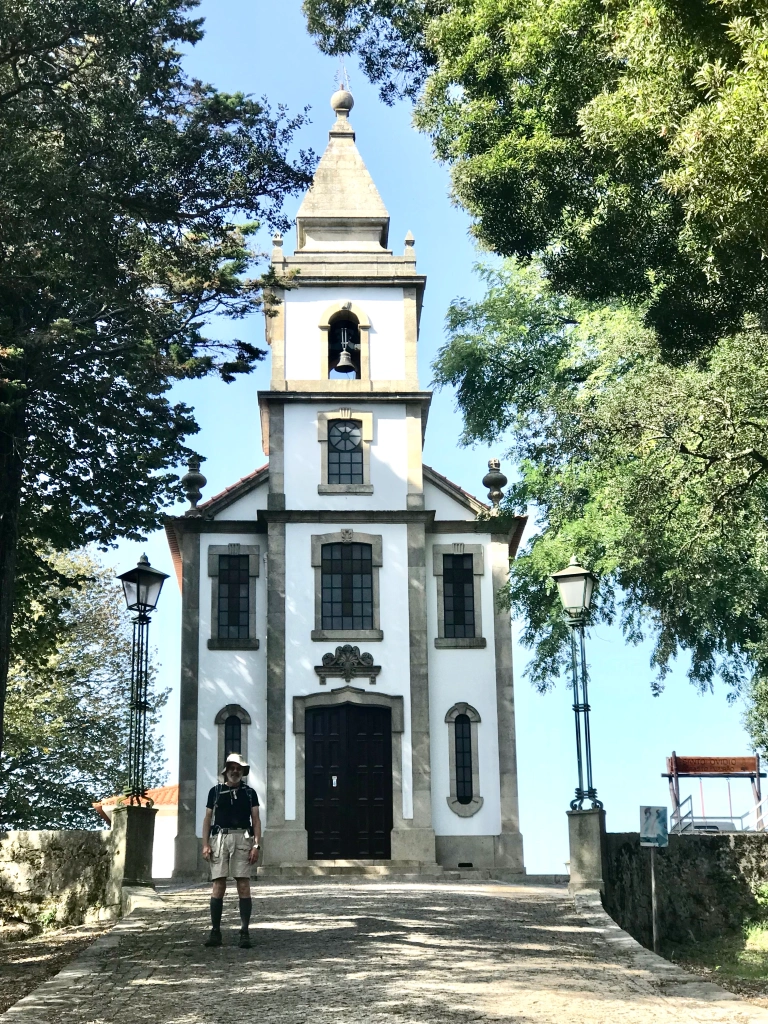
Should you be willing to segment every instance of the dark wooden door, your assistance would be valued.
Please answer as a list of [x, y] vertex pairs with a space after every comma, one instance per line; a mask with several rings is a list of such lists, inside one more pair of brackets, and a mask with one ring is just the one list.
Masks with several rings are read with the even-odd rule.
[[389, 859], [391, 855], [392, 801], [391, 713], [389, 708], [346, 704], [330, 707], [311, 708], [306, 711], [306, 826], [308, 834], [308, 858], [315, 859]]

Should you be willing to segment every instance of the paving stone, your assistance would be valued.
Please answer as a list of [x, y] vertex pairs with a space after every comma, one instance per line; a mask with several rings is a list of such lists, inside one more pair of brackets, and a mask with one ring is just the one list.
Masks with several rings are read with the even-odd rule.
[[768, 1012], [688, 975], [639, 946], [606, 917], [595, 898], [583, 897], [575, 904], [563, 888], [488, 884], [367, 883], [347, 880], [284, 885], [259, 883], [254, 892], [251, 950], [240, 950], [235, 892], [226, 894], [222, 948], [206, 949], [202, 944], [208, 929], [208, 889], [201, 888], [173, 892], [149, 906], [142, 905], [62, 972], [0, 1016], [1, 1024], [216, 1024], [235, 1018], [239, 1024], [410, 1024], [618, 1024], [768, 1024]]

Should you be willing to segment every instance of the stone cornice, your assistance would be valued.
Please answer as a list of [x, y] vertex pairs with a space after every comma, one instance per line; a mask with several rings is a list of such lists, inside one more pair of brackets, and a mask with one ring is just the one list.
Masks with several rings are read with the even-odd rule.
[[342, 509], [315, 509], [311, 510], [258, 510], [259, 521], [266, 523], [310, 523], [325, 524], [352, 523], [356, 524], [401, 523], [424, 523], [428, 527], [433, 522], [435, 511], [396, 509], [358, 509], [354, 510]]
[[269, 522], [335, 523], [424, 523], [428, 534], [484, 534], [507, 539], [511, 555], [515, 554], [528, 518], [520, 515], [514, 519], [490, 517], [478, 520], [436, 520], [434, 510], [380, 509], [361, 510], [322, 509], [318, 510], [259, 510], [257, 520], [216, 520], [202, 516], [166, 517], [164, 521], [172, 551], [183, 533], [213, 533], [266, 534]]
[[393, 402], [416, 403], [429, 407], [432, 399], [432, 391], [355, 391], [321, 391], [312, 389], [310, 381], [306, 390], [261, 390], [257, 392], [259, 402], [278, 403], [303, 402], [321, 402], [348, 401], [353, 394], [358, 402], [371, 402], [392, 404]]
[[164, 521], [166, 532], [170, 537], [171, 531], [178, 536], [187, 533], [209, 533], [264, 534], [268, 532], [267, 523], [259, 520], [217, 520], [201, 515], [192, 517], [188, 516], [166, 517]]

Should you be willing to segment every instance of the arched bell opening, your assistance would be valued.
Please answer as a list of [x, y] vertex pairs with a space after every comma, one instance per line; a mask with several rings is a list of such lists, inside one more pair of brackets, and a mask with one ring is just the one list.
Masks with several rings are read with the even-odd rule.
[[344, 310], [331, 318], [328, 334], [328, 359], [329, 379], [361, 379], [361, 350], [359, 322], [354, 314]]

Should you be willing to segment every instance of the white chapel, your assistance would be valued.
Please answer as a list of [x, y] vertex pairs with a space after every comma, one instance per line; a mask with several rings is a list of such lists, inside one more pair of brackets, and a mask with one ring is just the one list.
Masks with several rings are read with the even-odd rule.
[[426, 280], [417, 270], [413, 238], [407, 236], [402, 256], [388, 248], [389, 215], [356, 146], [350, 115], [353, 97], [342, 89], [330, 101], [336, 115], [329, 142], [296, 218], [297, 251], [289, 256], [276, 235], [271, 259], [278, 276], [297, 271], [296, 286], [279, 293], [278, 315], [265, 320], [271, 355], [271, 385], [258, 395], [266, 464], [201, 504], [197, 466], [185, 478], [192, 508], [165, 526], [183, 601], [178, 829], [174, 874], [192, 876], [204, 869], [199, 838], [208, 789], [214, 784], [226, 753], [239, 751], [252, 765], [248, 781], [259, 794], [264, 831], [262, 865], [271, 872], [310, 869], [328, 861], [384, 862], [425, 873], [468, 866], [522, 874], [523, 850], [519, 826], [510, 616], [496, 606], [525, 522], [503, 517], [421, 461], [432, 393], [420, 389], [416, 368], [420, 312]]

